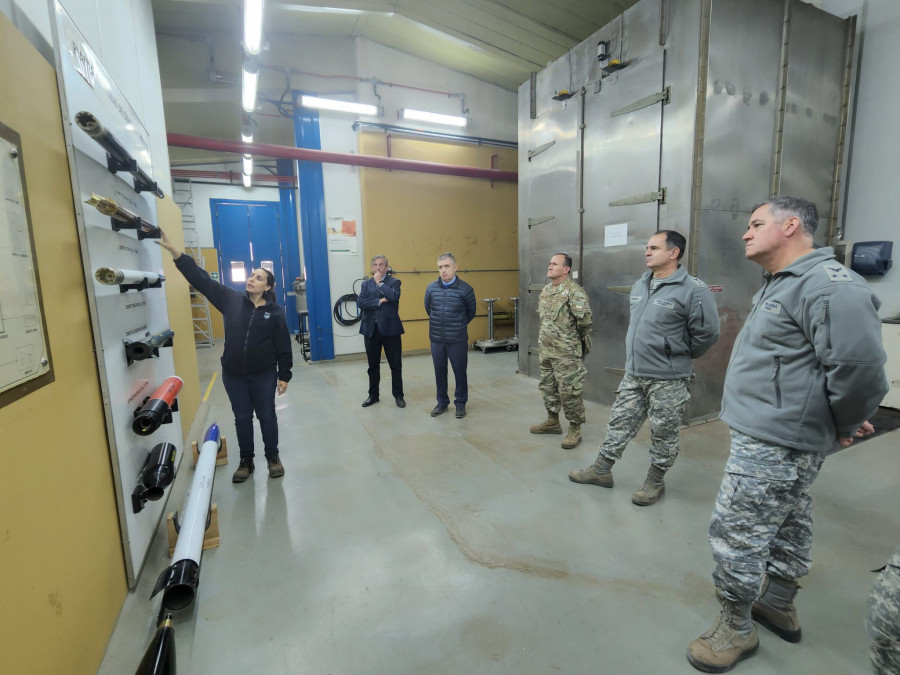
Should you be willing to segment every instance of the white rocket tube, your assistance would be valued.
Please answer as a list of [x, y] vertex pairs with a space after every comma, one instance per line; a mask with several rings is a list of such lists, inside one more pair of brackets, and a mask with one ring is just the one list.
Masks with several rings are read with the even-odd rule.
[[101, 267], [96, 270], [95, 275], [96, 280], [104, 285], [137, 284], [141, 284], [145, 279], [147, 284], [152, 285], [166, 278], [162, 275], [154, 272], [122, 269], [107, 267]]
[[166, 608], [176, 610], [186, 607], [193, 601], [199, 581], [199, 573], [204, 533], [206, 529], [215, 474], [216, 456], [220, 447], [220, 432], [217, 424], [212, 424], [208, 429], [200, 450], [194, 476], [180, 520], [180, 529], [173, 555], [173, 564], [162, 572], [154, 588], [151, 598], [164, 588], [163, 604]]

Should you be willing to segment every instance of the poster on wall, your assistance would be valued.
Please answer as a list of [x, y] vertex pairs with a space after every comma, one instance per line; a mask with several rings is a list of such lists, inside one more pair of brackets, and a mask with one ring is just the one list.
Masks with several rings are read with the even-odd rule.
[[358, 255], [357, 234], [357, 219], [353, 217], [341, 216], [337, 216], [328, 216], [326, 219], [326, 226], [328, 245], [328, 253], [334, 255]]
[[[164, 196], [153, 176], [150, 138], [138, 114], [61, 3], [54, 0], [54, 42], [65, 135], [96, 351], [128, 582], [134, 588], [168, 499], [168, 490], [149, 490], [141, 481], [147, 461], [170, 461], [176, 468], [182, 456], [182, 428], [176, 399], [182, 383], [174, 371], [171, 334], [165, 297], [161, 250], [152, 240], [159, 238], [156, 201]], [[163, 449], [173, 446], [175, 454]]]
[[40, 288], [28, 207], [21, 145], [18, 133], [0, 123], [0, 406], [5, 405], [54, 380], [40, 294]]

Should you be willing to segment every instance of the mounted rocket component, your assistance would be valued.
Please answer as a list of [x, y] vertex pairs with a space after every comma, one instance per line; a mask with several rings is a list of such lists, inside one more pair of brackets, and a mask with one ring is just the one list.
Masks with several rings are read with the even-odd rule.
[[172, 346], [172, 342], [174, 335], [174, 331], [167, 329], [141, 340], [131, 341], [125, 341], [126, 358], [129, 364], [133, 361], [142, 360], [159, 355], [159, 348]]
[[221, 443], [219, 427], [214, 423], [207, 430], [200, 451], [195, 473], [187, 498], [173, 555], [173, 564], [161, 573], [150, 597], [164, 590], [163, 607], [174, 610], [183, 609], [193, 601], [199, 582], [200, 560], [202, 552], [204, 533], [208, 526], [211, 496], [215, 475], [215, 462]]
[[119, 285], [121, 293], [130, 290], [142, 290], [148, 288], [160, 288], [165, 279], [164, 275], [154, 272], [106, 267], [100, 267], [95, 272], [95, 277], [98, 282], [105, 285]]
[[110, 217], [113, 230], [132, 229], [137, 231], [138, 239], [153, 238], [160, 238], [161, 234], [160, 228], [150, 223], [138, 215], [123, 207], [113, 200], [91, 193], [91, 200], [85, 200], [87, 204], [94, 206], [101, 213]]
[[169, 376], [144, 403], [142, 407], [136, 412], [132, 427], [134, 432], [142, 436], [148, 436], [155, 432], [161, 424], [171, 422], [171, 413], [178, 410], [176, 398], [183, 385], [183, 380], [177, 376]]
[[163, 497], [165, 490], [173, 481], [175, 477], [175, 469], [174, 462], [176, 454], [176, 446], [165, 441], [154, 446], [148, 455], [140, 472], [139, 483], [132, 493], [132, 505], [135, 513], [140, 512], [147, 501], [157, 501]]
[[158, 628], [134, 675], [176, 675], [176, 660], [174, 630], [171, 614], [167, 614], [165, 618], [160, 622]]
[[135, 192], [149, 191], [160, 199], [164, 197], [164, 193], [155, 181], [138, 165], [136, 161], [114, 136], [91, 112], [81, 111], [75, 114], [75, 124], [100, 145], [107, 152], [107, 167], [111, 172], [126, 171], [130, 172], [133, 177]]

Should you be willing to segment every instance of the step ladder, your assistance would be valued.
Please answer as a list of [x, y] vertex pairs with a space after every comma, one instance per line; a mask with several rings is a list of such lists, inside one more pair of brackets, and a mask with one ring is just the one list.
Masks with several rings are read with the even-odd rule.
[[[181, 209], [185, 248], [185, 253], [193, 257], [201, 269], [205, 268], [205, 263], [200, 246], [194, 211], [192, 183], [190, 179], [173, 181], [173, 198], [175, 202]], [[208, 300], [191, 286], [190, 291], [190, 300], [195, 346], [209, 348], [214, 346]]]

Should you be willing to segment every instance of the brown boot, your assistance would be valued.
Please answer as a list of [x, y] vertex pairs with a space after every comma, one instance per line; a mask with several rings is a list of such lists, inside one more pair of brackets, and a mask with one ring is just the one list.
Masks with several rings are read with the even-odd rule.
[[241, 458], [238, 469], [234, 473], [232, 479], [232, 483], [240, 483], [247, 480], [254, 470], [254, 463], [252, 458]]
[[793, 600], [800, 587], [796, 580], [787, 579], [771, 575], [766, 575], [760, 597], [752, 604], [752, 618], [786, 641], [793, 643], [799, 642], [801, 638], [801, 630], [797, 613]]
[[284, 475], [284, 468], [281, 462], [278, 454], [266, 456], [268, 466], [269, 478], [276, 478]]
[[666, 471], [652, 464], [651, 465], [646, 478], [643, 484], [632, 496], [632, 502], [637, 505], [644, 506], [655, 504], [664, 495], [665, 491], [664, 476]]
[[581, 424], [571, 423], [567, 434], [560, 446], [564, 449], [572, 449], [578, 446], [582, 439], [581, 430]]
[[555, 413], [548, 411], [548, 417], [544, 422], [530, 427], [530, 432], [533, 434], [562, 434], [562, 429], [559, 420], [559, 412]]
[[753, 655], [757, 650], [759, 645], [758, 632], [750, 617], [750, 606], [730, 601], [724, 598], [717, 592], [722, 608], [721, 613], [711, 629], [689, 644], [687, 658], [691, 665], [702, 672], [715, 673], [729, 672], [739, 662]]

